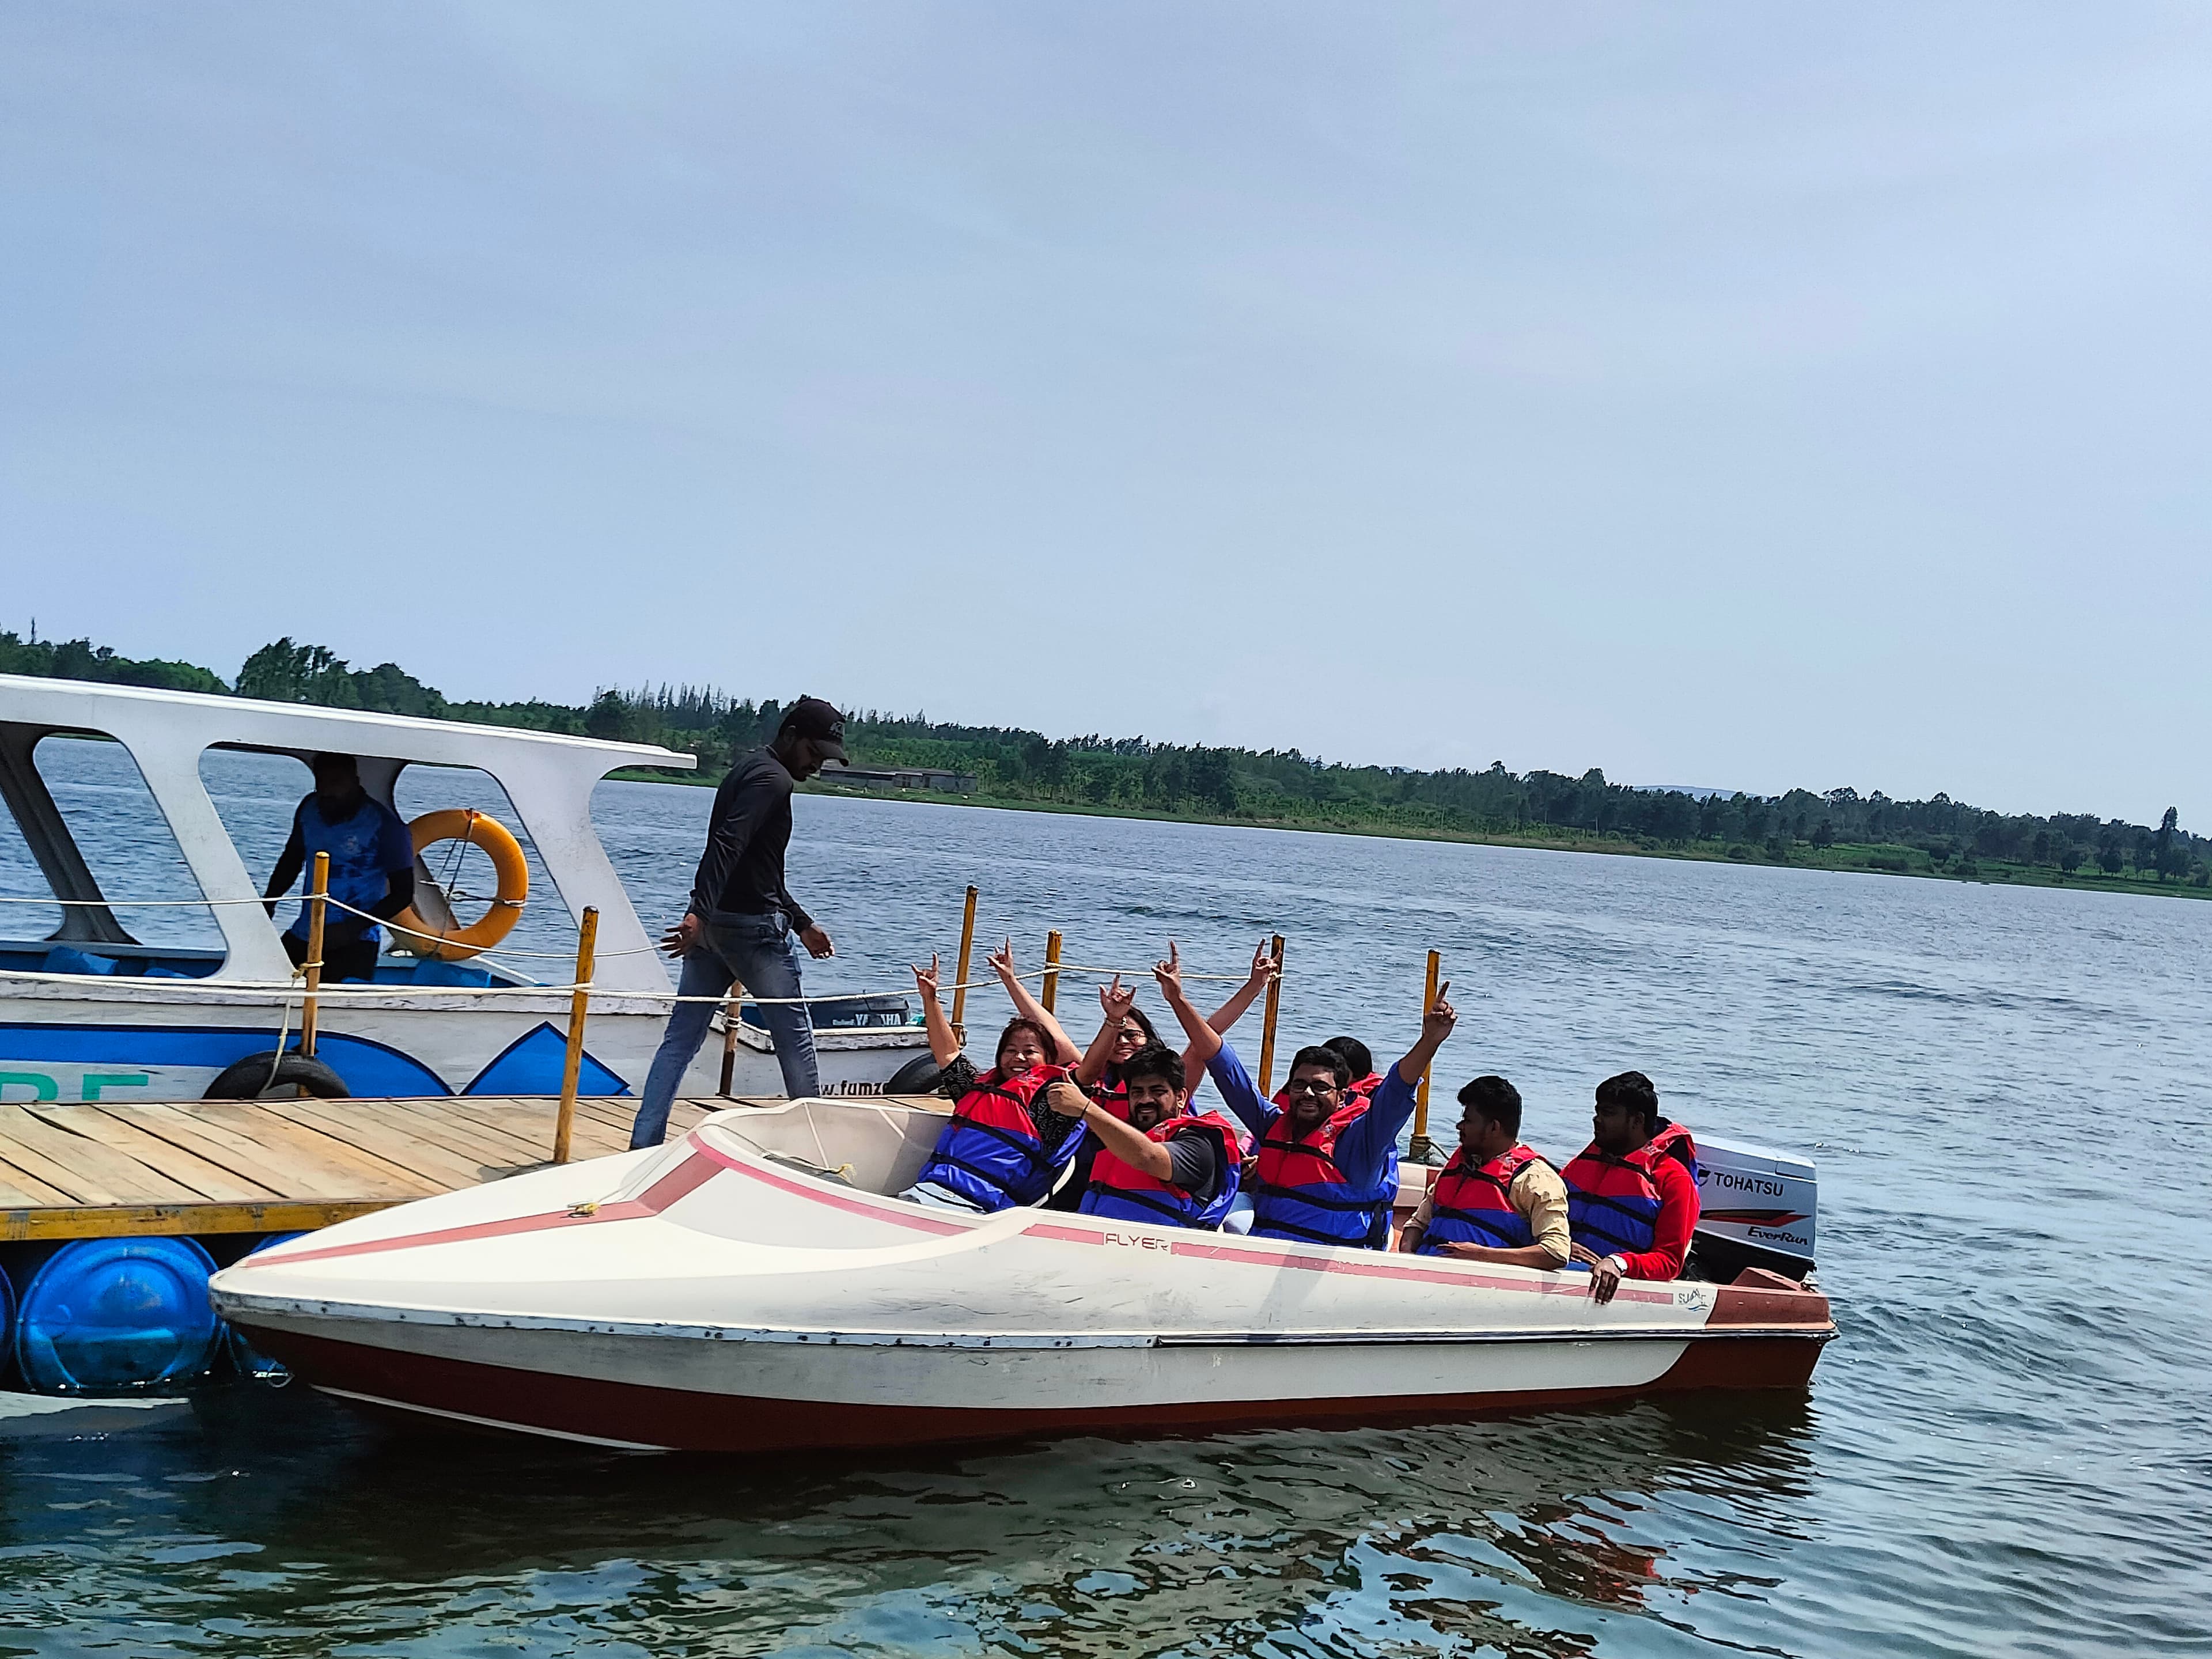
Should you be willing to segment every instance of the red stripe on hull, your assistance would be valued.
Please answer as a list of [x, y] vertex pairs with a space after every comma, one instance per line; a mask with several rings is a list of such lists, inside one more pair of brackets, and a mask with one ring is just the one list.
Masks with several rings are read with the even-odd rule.
[[1808, 1382], [1821, 1346], [1814, 1337], [1785, 1335], [1693, 1340], [1671, 1368], [1653, 1382], [1638, 1387], [1280, 1401], [1157, 1401], [1124, 1407], [1041, 1410], [866, 1406], [716, 1395], [546, 1374], [246, 1327], [252, 1341], [307, 1381], [405, 1407], [564, 1436], [713, 1452], [850, 1449], [1101, 1434], [1147, 1437], [1258, 1427], [1330, 1427], [1443, 1420], [1603, 1401], [1641, 1394], [1691, 1389], [1801, 1388]]

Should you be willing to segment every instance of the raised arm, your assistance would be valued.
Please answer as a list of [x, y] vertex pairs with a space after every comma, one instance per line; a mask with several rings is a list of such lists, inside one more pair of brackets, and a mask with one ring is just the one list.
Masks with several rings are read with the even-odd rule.
[[927, 969], [910, 964], [922, 1006], [928, 1042], [933, 1058], [940, 1069], [948, 1066], [961, 1053], [961, 1043], [945, 1013], [939, 997], [939, 957], [934, 953]]
[[1178, 948], [1171, 940], [1169, 957], [1155, 965], [1154, 974], [1166, 1003], [1189, 1039], [1190, 1047], [1186, 1055], [1187, 1062], [1194, 1058], [1201, 1071], [1222, 1048], [1222, 1033], [1199, 1014], [1188, 1000], [1182, 985]]
[[1074, 1082], [1085, 1091], [1096, 1087], [1103, 1078], [1113, 1049], [1134, 1004], [1134, 989], [1123, 989], [1117, 974], [1109, 985], [1098, 988], [1103, 1016], [1097, 1030], [1073, 1073]]
[[1264, 939], [1255, 950], [1249, 978], [1205, 1023], [1218, 1035], [1225, 1035], [1242, 1018], [1275, 978], [1279, 970]]
[[1449, 981], [1439, 987], [1435, 1003], [1424, 1016], [1421, 1034], [1411, 1049], [1385, 1073], [1367, 1110], [1346, 1128], [1337, 1145], [1339, 1164], [1347, 1168], [1382, 1167], [1395, 1157], [1396, 1139], [1415, 1109], [1419, 1080], [1455, 1024], [1456, 1012], [1446, 999]]
[[1035, 1022], [1050, 1036], [1054, 1044], [1056, 1062], [1061, 1065], [1073, 1065], [1083, 1054], [1053, 1016], [1017, 976], [1010, 938], [999, 951], [988, 955], [987, 963], [997, 975], [1019, 1016]]
[[1155, 965], [1155, 975], [1164, 998], [1189, 1040], [1182, 1057], [1187, 1092], [1194, 1093], [1206, 1077], [1216, 1055], [1223, 1050], [1222, 1032], [1227, 1029], [1218, 1014], [1212, 1023], [1200, 1018], [1184, 992], [1180, 977], [1179, 951], [1171, 939], [1169, 957]]
[[1435, 1001], [1424, 1014], [1420, 1036], [1398, 1063], [1397, 1069], [1401, 1079], [1408, 1085], [1417, 1085], [1436, 1054], [1455, 1025], [1455, 1012], [1446, 998], [1449, 982], [1446, 981], [1437, 988]]

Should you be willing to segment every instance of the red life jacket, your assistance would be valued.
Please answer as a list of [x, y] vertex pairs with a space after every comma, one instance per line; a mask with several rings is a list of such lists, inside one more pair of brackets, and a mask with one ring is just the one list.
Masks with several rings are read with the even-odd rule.
[[1109, 1064], [1100, 1081], [1090, 1091], [1091, 1100], [1103, 1109], [1126, 1122], [1130, 1119], [1127, 1082], [1120, 1078], [1115, 1068]]
[[1417, 1249], [1417, 1253], [1437, 1254], [1443, 1243], [1462, 1242], [1498, 1248], [1522, 1248], [1535, 1243], [1528, 1221], [1511, 1204], [1509, 1193], [1515, 1180], [1529, 1164], [1545, 1161], [1526, 1145], [1520, 1145], [1470, 1170], [1463, 1148], [1455, 1152], [1434, 1182], [1432, 1218]]
[[1650, 1173], [1664, 1158], [1677, 1158], [1687, 1169], [1694, 1183], [1698, 1172], [1694, 1144], [1686, 1129], [1671, 1123], [1644, 1146], [1620, 1158], [1602, 1152], [1593, 1143], [1561, 1171], [1569, 1194], [1569, 1218], [1573, 1238], [1599, 1255], [1640, 1254], [1652, 1249], [1662, 1201]]
[[1238, 1188], [1239, 1161], [1235, 1127], [1218, 1113], [1191, 1114], [1164, 1121], [1146, 1133], [1148, 1139], [1164, 1145], [1178, 1135], [1196, 1132], [1214, 1138], [1219, 1176], [1213, 1191], [1201, 1197], [1135, 1168], [1102, 1145], [1092, 1166], [1090, 1186], [1081, 1206], [1082, 1212], [1100, 1217], [1196, 1228], [1216, 1228], [1231, 1208]]
[[994, 1067], [955, 1106], [953, 1115], [917, 1178], [963, 1195], [991, 1212], [1042, 1201], [1082, 1137], [1079, 1129], [1069, 1133], [1059, 1146], [1045, 1147], [1029, 1108], [1050, 1084], [1068, 1078], [1066, 1066], [1040, 1066], [1006, 1079]]
[[1370, 1109], [1364, 1099], [1343, 1106], [1304, 1138], [1294, 1138], [1288, 1110], [1276, 1112], [1261, 1141], [1253, 1187], [1255, 1214], [1252, 1235], [1358, 1247], [1371, 1247], [1395, 1196], [1395, 1169], [1389, 1170], [1385, 1186], [1372, 1188], [1354, 1185], [1337, 1164], [1333, 1152], [1340, 1134]]

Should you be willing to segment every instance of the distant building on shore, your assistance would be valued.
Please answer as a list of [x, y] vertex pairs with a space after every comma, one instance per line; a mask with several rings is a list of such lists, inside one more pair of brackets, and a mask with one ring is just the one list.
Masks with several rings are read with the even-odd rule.
[[936, 793], [964, 794], [973, 792], [976, 780], [975, 775], [939, 769], [877, 769], [848, 766], [825, 769], [821, 775], [825, 781], [875, 789], [924, 790]]

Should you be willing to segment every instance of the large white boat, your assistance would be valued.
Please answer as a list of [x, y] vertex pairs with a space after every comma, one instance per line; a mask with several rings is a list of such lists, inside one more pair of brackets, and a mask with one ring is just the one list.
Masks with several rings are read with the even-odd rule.
[[1826, 1298], [1780, 1275], [1753, 1268], [1733, 1283], [1625, 1284], [1610, 1306], [1594, 1305], [1587, 1277], [1134, 1224], [1029, 1208], [973, 1218], [900, 1201], [945, 1119], [911, 1104], [823, 1100], [718, 1114], [671, 1146], [535, 1173], [348, 1222], [246, 1258], [213, 1279], [216, 1310], [313, 1385], [347, 1400], [422, 1416], [622, 1448], [733, 1450], [878, 1446], [1089, 1431], [1149, 1434], [1238, 1425], [1431, 1419], [1670, 1390], [1802, 1387], [1833, 1328]]
[[[594, 786], [619, 767], [693, 768], [695, 757], [659, 748], [509, 728], [88, 683], [0, 675], [0, 795], [63, 916], [47, 938], [16, 937], [20, 906], [0, 907], [0, 1100], [39, 1102], [197, 1100], [228, 1067], [274, 1046], [297, 1012], [292, 967], [247, 866], [203, 779], [203, 757], [212, 749], [309, 757], [325, 750], [356, 755], [368, 793], [397, 810], [393, 787], [409, 766], [478, 769], [496, 783], [555, 890], [523, 902], [563, 909], [566, 938], [587, 907], [599, 911], [598, 954], [580, 1091], [618, 1095], [640, 1089], [669, 1009], [670, 979], [594, 830], [590, 804]], [[459, 963], [386, 951], [372, 984], [324, 998], [317, 1055], [355, 1096], [538, 1095], [559, 1093], [570, 1002], [561, 986], [574, 972], [556, 951], [527, 971], [495, 951]], [[106, 896], [40, 769], [40, 745], [51, 738], [91, 736], [118, 744], [143, 779], [154, 836], [171, 835], [196, 891], [159, 896], [165, 902], [204, 905], [221, 931], [220, 947], [186, 949], [143, 943], [131, 930], [135, 910]], [[847, 1027], [839, 999], [824, 999], [816, 1040], [824, 1091], [871, 1093], [927, 1049], [923, 1032], [899, 1008], [861, 1007]], [[784, 1091], [768, 1032], [741, 1017], [735, 1035], [731, 1093], [775, 1096]], [[720, 1082], [725, 1044], [710, 1041], [680, 1086], [684, 1095], [712, 1095]], [[453, 920], [433, 869], [417, 858], [416, 911], [441, 923]]]

